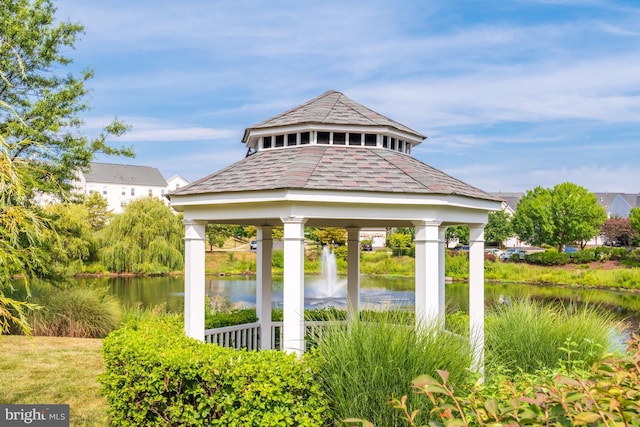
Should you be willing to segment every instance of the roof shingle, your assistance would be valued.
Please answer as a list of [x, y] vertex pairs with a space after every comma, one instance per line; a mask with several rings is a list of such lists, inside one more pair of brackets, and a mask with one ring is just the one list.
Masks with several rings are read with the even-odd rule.
[[422, 139], [427, 138], [418, 132], [370, 109], [354, 101], [337, 91], [331, 90], [321, 95], [287, 111], [256, 124], [246, 129], [243, 139], [245, 143], [251, 130], [285, 126], [304, 124], [330, 124], [364, 126], [388, 126], [408, 133]]
[[186, 195], [285, 189], [362, 191], [369, 192], [459, 195], [488, 200], [500, 199], [454, 178], [406, 154], [385, 149], [369, 147], [304, 145], [283, 149], [263, 150], [178, 190], [171, 194], [176, 196]]

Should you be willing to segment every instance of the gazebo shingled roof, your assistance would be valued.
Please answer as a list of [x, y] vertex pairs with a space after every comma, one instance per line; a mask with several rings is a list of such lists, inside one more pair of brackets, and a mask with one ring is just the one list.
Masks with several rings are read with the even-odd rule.
[[199, 180], [172, 193], [173, 196], [214, 193], [288, 189], [360, 191], [402, 193], [458, 195], [487, 200], [499, 200], [498, 198], [448, 175], [406, 154], [380, 148], [339, 146], [306, 145], [272, 150], [263, 150], [219, 171]]
[[414, 130], [368, 108], [354, 101], [337, 91], [329, 90], [321, 95], [278, 115], [246, 128], [242, 142], [247, 142], [251, 130], [305, 124], [324, 124], [347, 125], [376, 126], [386, 126], [406, 132], [424, 140], [427, 137]]

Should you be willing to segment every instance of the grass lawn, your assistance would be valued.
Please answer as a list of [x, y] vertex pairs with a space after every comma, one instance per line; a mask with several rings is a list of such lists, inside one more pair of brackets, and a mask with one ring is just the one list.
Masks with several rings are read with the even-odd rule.
[[0, 336], [0, 403], [47, 404], [70, 404], [70, 426], [109, 426], [106, 413], [107, 401], [99, 394], [100, 386], [96, 380], [97, 375], [104, 372], [104, 362], [100, 351], [103, 340], [97, 339], [45, 337]]

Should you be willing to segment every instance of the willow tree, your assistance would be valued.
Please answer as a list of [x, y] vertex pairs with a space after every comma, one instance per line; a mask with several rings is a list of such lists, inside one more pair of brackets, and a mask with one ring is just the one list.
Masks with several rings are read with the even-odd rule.
[[103, 236], [100, 244], [99, 257], [100, 261], [108, 271], [120, 273], [126, 272], [147, 274], [158, 273], [165, 273], [180, 270], [184, 267], [184, 227], [181, 220], [181, 215], [176, 214], [159, 199], [150, 197], [135, 200], [128, 204], [122, 214], [115, 215], [107, 226], [102, 229]]

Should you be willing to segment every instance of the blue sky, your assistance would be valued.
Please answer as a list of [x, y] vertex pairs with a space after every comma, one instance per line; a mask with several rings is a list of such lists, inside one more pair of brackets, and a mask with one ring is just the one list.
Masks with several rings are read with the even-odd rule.
[[112, 143], [134, 147], [136, 159], [97, 157], [98, 161], [155, 166], [168, 178], [176, 173], [194, 181], [244, 158], [246, 151], [241, 141], [244, 129], [332, 89], [429, 137], [412, 152], [416, 158], [487, 192], [518, 192], [570, 181], [594, 191], [638, 193], [640, 189], [640, 6], [636, 1], [565, 0], [455, 1], [448, 0], [286, 1], [139, 0], [91, 2], [84, 0], [57, 0], [58, 17], [85, 25], [85, 33], [69, 55], [74, 59], [73, 69], [94, 68], [85, 133], [92, 135], [116, 116], [132, 126], [130, 133]]

